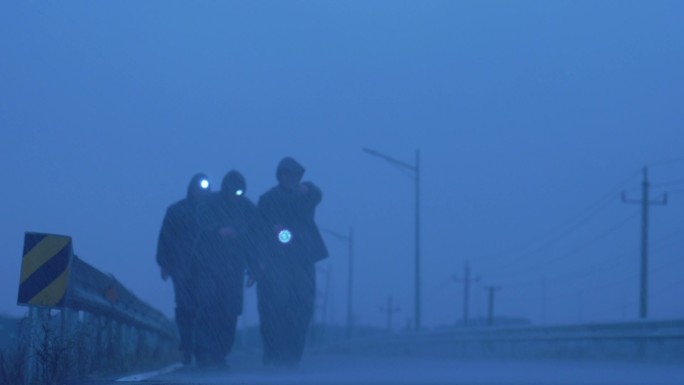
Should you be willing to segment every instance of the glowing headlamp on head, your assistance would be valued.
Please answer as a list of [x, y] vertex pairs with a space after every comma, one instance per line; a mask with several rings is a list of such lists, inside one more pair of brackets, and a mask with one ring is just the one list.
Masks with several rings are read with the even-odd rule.
[[235, 195], [238, 196], [240, 196], [244, 194], [244, 190], [240, 189], [238, 189], [235, 191]]
[[280, 243], [286, 244], [290, 242], [292, 238], [292, 233], [287, 229], [283, 229], [278, 232], [278, 239]]
[[208, 189], [209, 187], [209, 181], [205, 178], [204, 178], [200, 180], [199, 184], [202, 189]]

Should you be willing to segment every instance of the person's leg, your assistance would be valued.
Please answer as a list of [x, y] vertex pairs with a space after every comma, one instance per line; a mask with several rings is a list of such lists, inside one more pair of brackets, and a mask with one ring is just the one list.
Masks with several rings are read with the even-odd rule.
[[176, 321], [180, 338], [179, 349], [183, 354], [183, 364], [190, 364], [192, 360], [192, 355], [194, 340], [194, 331], [196, 315], [196, 306], [193, 294], [193, 288], [190, 280], [179, 277], [174, 277], [173, 280], [176, 306], [175, 311]]
[[212, 327], [211, 320], [212, 314], [213, 312], [209, 304], [204, 301], [200, 305], [197, 312], [196, 327], [194, 346], [194, 352], [198, 366], [206, 366], [211, 365], [213, 348], [215, 338]]
[[276, 330], [277, 322], [277, 318], [275, 310], [274, 296], [270, 293], [268, 281], [263, 280], [257, 283], [257, 289], [258, 311], [260, 323], [259, 327], [261, 336], [263, 353], [262, 354], [262, 362], [266, 365], [270, 365], [274, 362], [277, 340]]
[[291, 340], [288, 360], [291, 365], [296, 365], [301, 361], [306, 343], [307, 334], [314, 313], [315, 297], [315, 267], [311, 265], [302, 266], [302, 270], [298, 273], [298, 278], [294, 283], [294, 287], [295, 297], [299, 299], [296, 306], [293, 306]]
[[213, 357], [215, 364], [221, 365], [225, 364], [226, 358], [232, 349], [235, 339], [238, 315], [227, 311], [223, 311], [216, 309], [215, 317], [216, 321], [212, 325], [215, 330], [216, 342], [216, 348]]

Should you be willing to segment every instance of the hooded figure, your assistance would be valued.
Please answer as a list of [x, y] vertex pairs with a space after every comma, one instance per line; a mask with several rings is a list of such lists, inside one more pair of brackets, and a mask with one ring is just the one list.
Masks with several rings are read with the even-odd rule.
[[252, 273], [257, 282], [258, 307], [260, 319], [260, 328], [264, 350], [263, 355], [263, 364], [286, 365], [295, 365], [300, 362], [305, 344], [306, 334], [313, 315], [315, 294], [315, 263], [327, 257], [328, 252], [314, 220], [315, 208], [321, 202], [322, 196], [320, 189], [310, 182], [301, 182], [305, 170], [294, 158], [286, 157], [280, 161], [276, 173], [278, 184], [260, 197], [257, 208], [257, 227], [259, 239], [259, 249], [251, 267]]
[[195, 350], [195, 354], [200, 365], [222, 365], [233, 345], [238, 317], [242, 313], [245, 268], [246, 270], [246, 238], [256, 216], [256, 206], [245, 197], [246, 187], [245, 178], [238, 172], [233, 170], [227, 173], [222, 182], [221, 191], [212, 195], [207, 206], [207, 219], [204, 225], [199, 247], [200, 261], [198, 274], [201, 279], [199, 290], [199, 303]]
[[208, 178], [204, 173], [197, 173], [191, 180], [188, 187], [186, 198], [168, 206], [159, 235], [156, 259], [161, 269], [162, 278], [166, 280], [170, 276], [173, 280], [176, 307], [175, 312], [180, 338], [180, 344], [179, 348], [183, 353], [183, 364], [189, 364], [192, 359], [194, 324], [196, 314], [197, 292], [198, 252], [197, 247], [203, 221], [201, 208], [207, 200], [210, 193]]

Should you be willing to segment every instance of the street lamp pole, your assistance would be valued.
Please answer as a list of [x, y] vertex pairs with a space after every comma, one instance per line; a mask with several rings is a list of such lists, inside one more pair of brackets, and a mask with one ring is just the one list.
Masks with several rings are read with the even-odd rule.
[[353, 228], [350, 228], [348, 236], [336, 232], [326, 228], [320, 227], [321, 231], [348, 243], [348, 270], [347, 293], [347, 319], [346, 321], [347, 337], [350, 338], [352, 333], [353, 321], [352, 299], [353, 297], [353, 277], [354, 245]]
[[373, 150], [363, 147], [363, 151], [370, 155], [378, 157], [403, 170], [408, 171], [412, 174], [413, 179], [415, 183], [415, 262], [414, 271], [415, 275], [414, 279], [415, 283], [414, 321], [414, 326], [415, 330], [421, 330], [421, 302], [420, 289], [421, 285], [420, 280], [420, 152], [417, 148], [415, 155], [415, 164], [409, 164]]

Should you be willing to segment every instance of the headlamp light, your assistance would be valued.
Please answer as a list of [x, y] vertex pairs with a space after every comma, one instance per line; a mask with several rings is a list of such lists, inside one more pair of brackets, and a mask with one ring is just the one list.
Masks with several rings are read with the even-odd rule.
[[239, 196], [243, 195], [244, 191], [241, 189], [239, 189], [235, 191], [235, 195]]
[[207, 189], [209, 186], [209, 181], [206, 179], [202, 179], [199, 183], [199, 184], [202, 189]]

